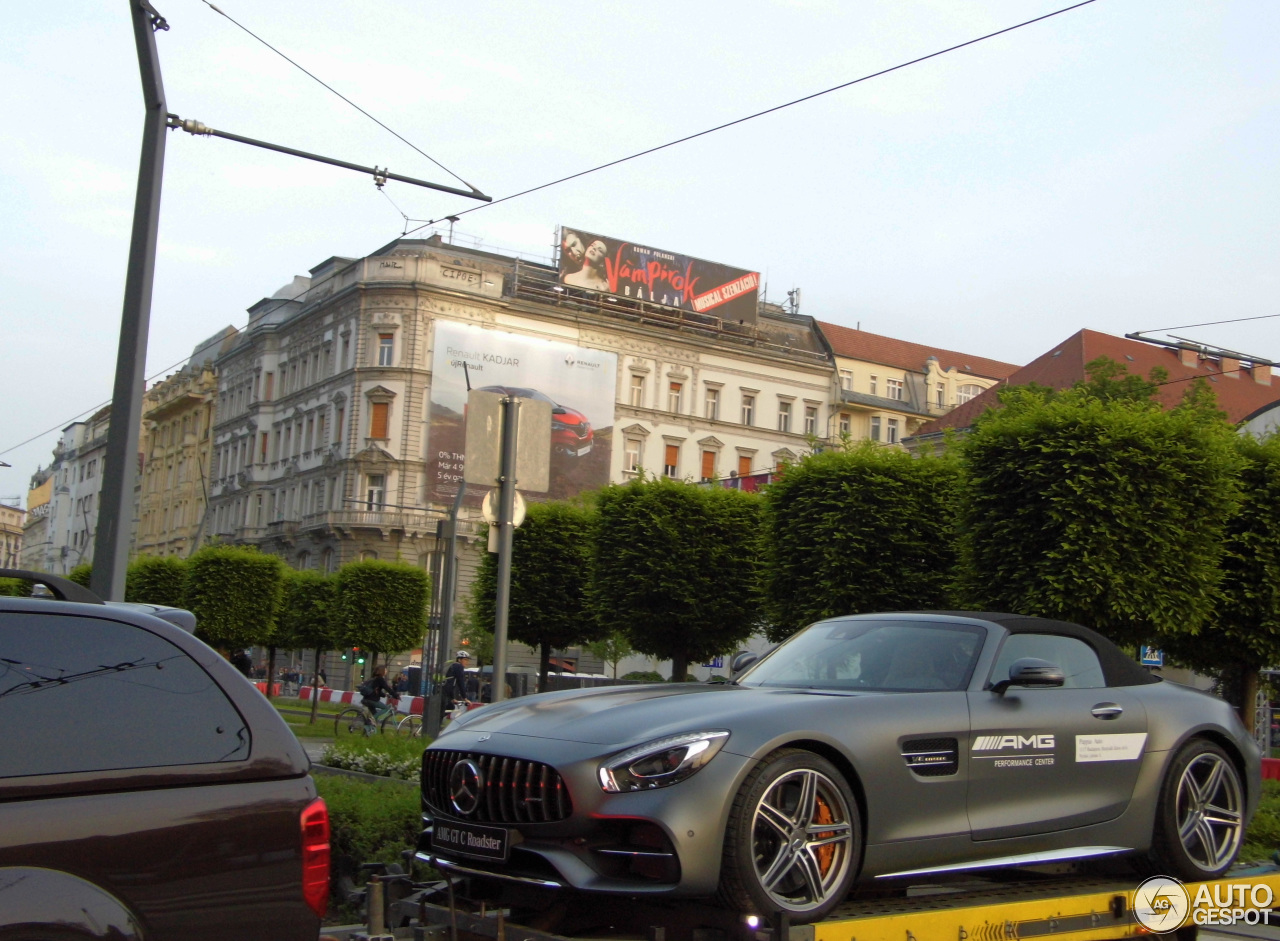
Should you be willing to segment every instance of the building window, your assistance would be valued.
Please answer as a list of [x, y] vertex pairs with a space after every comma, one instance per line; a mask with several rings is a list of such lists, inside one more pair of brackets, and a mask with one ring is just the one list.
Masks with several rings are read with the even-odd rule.
[[386, 333], [380, 333], [378, 336], [378, 366], [391, 366], [393, 363], [394, 345], [394, 334]]
[[286, 460], [289, 457], [291, 449], [293, 424], [291, 423], [284, 428], [284, 441], [282, 455]]
[[962, 404], [978, 396], [983, 390], [981, 386], [974, 384], [966, 384], [958, 387], [956, 398], [957, 405]]
[[632, 374], [630, 380], [630, 405], [638, 407], [642, 407], [644, 403], [644, 393], [645, 377], [642, 375]]
[[311, 557], [309, 552], [303, 551], [298, 554], [296, 569], [301, 570], [308, 570], [311, 566]]
[[892, 418], [887, 420], [887, 443], [894, 444], [898, 443], [899, 439], [899, 419]]
[[389, 435], [389, 412], [390, 402], [376, 402], [371, 404], [371, 414], [370, 437], [376, 439], [387, 439]]
[[777, 430], [788, 433], [791, 429], [791, 423], [792, 403], [788, 401], [780, 401], [778, 404], [778, 409]]
[[313, 450], [314, 438], [314, 416], [309, 416], [306, 421], [305, 432], [305, 443], [304, 450], [309, 451]]
[[383, 509], [385, 503], [385, 475], [367, 475], [366, 509], [371, 511]]
[[629, 438], [625, 441], [624, 464], [624, 471], [631, 472], [636, 472], [640, 469], [642, 460], [642, 441], [637, 438]]
[[332, 548], [327, 548], [323, 550], [321, 557], [321, 570], [326, 574], [332, 574], [336, 569], [336, 554]]
[[321, 513], [325, 511], [325, 481], [319, 480], [313, 486], [313, 513]]
[[710, 481], [716, 479], [716, 452], [713, 450], [703, 450], [701, 456], [701, 479], [704, 481]]
[[680, 413], [682, 410], [682, 382], [671, 381], [669, 385], [668, 406], [668, 410], [674, 413]]
[[869, 390], [871, 395], [878, 395], [878, 377], [872, 374], [869, 378]]
[[745, 394], [742, 396], [741, 413], [741, 423], [746, 426], [751, 426], [754, 422], [754, 416], [755, 396], [750, 394]]
[[805, 406], [804, 431], [806, 435], [816, 435], [818, 430], [818, 408], [815, 406]]
[[344, 433], [345, 413], [345, 407], [339, 406], [336, 411], [335, 430], [335, 441], [340, 441]]
[[737, 472], [739, 477], [751, 475], [752, 471], [752, 458], [748, 455], [739, 455]]
[[881, 441], [881, 420], [880, 416], [872, 416], [870, 420], [870, 439], [873, 441]]
[[936, 405], [940, 408], [945, 406], [945, 384], [940, 382], [936, 384]]
[[679, 455], [679, 446], [674, 444], [667, 444], [665, 447], [664, 470], [664, 476], [675, 479], [678, 475]]
[[718, 420], [719, 416], [719, 407], [720, 393], [719, 389], [709, 387], [706, 389], [705, 402], [705, 417], [709, 420]]
[[853, 374], [852, 370], [842, 369], [839, 372], [840, 389], [846, 391], [852, 391], [853, 387]]
[[903, 400], [903, 380], [890, 378], [886, 380], [886, 394], [888, 398], [895, 400]]
[[841, 435], [847, 435], [851, 434], [851, 421], [849, 413], [841, 413], [838, 422], [838, 430]]

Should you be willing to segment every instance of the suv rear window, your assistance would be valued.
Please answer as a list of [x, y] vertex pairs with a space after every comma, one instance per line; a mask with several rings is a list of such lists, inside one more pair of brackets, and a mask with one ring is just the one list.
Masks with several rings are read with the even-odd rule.
[[250, 755], [250, 735], [243, 719], [212, 678], [182, 650], [161, 637], [133, 625], [102, 618], [19, 612], [0, 614], [0, 728], [6, 729], [6, 747], [0, 750], [0, 777], [158, 767], [242, 760]]

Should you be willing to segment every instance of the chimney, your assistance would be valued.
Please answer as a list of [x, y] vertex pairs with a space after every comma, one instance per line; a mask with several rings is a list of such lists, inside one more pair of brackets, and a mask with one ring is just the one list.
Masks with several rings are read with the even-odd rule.
[[1269, 386], [1272, 384], [1272, 365], [1255, 363], [1253, 366], [1252, 371], [1255, 382], [1260, 385]]
[[1224, 355], [1221, 359], [1221, 368], [1222, 372], [1227, 378], [1238, 379], [1241, 374], [1241, 365], [1239, 359], [1230, 357]]
[[1185, 366], [1194, 368], [1199, 365], [1199, 350], [1181, 345], [1179, 348], [1179, 355], [1181, 364]]

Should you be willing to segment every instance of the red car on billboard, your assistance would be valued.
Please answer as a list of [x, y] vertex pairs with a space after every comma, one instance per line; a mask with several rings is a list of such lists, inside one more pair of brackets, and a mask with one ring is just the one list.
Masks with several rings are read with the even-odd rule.
[[479, 390], [524, 398], [536, 399], [550, 403], [552, 410], [552, 421], [551, 442], [553, 451], [575, 457], [585, 456], [592, 451], [594, 434], [591, 424], [585, 415], [577, 410], [557, 403], [543, 392], [529, 388], [494, 385], [483, 387]]

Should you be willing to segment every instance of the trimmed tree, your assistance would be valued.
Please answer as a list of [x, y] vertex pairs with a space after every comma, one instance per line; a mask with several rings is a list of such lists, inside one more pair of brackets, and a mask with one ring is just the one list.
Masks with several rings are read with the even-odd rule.
[[[587, 504], [572, 502], [531, 503], [524, 523], [514, 530], [508, 615], [508, 638], [540, 651], [540, 692], [546, 690], [551, 650], [586, 644], [604, 633], [593, 618], [586, 591], [590, 578], [595, 513]], [[484, 554], [473, 586], [472, 605], [473, 623], [493, 634], [496, 615], [497, 553]]]
[[1235, 444], [1243, 463], [1240, 473], [1242, 501], [1238, 512], [1227, 521], [1220, 596], [1210, 619], [1198, 633], [1174, 633], [1160, 638], [1168, 655], [1202, 672], [1218, 672], [1225, 697], [1237, 706], [1246, 725], [1252, 728], [1258, 674], [1262, 668], [1280, 662], [1280, 518], [1275, 509], [1280, 506], [1280, 435], [1261, 442], [1251, 437], [1238, 437]]
[[85, 588], [89, 588], [92, 569], [91, 563], [80, 563], [72, 568], [66, 576], [69, 580]]
[[765, 492], [767, 596], [771, 621], [767, 634], [776, 642], [812, 622], [833, 616], [870, 612], [945, 607], [955, 557], [954, 506], [960, 467], [951, 457], [914, 458], [900, 450], [865, 441], [849, 449], [813, 454], [793, 466]]
[[286, 649], [315, 649], [315, 659], [312, 684], [313, 689], [311, 722], [315, 722], [319, 702], [318, 684], [321, 659], [324, 652], [334, 646], [336, 609], [338, 589], [336, 576], [316, 572], [287, 569], [285, 573], [281, 606], [277, 620], [276, 645]]
[[408, 563], [368, 560], [349, 563], [341, 567], [337, 574], [338, 589], [337, 626], [340, 644], [367, 648], [373, 652], [369, 669], [375, 665], [377, 653], [392, 654], [421, 645], [425, 633], [430, 589], [427, 572]]
[[623, 632], [636, 652], [673, 661], [673, 679], [684, 680], [690, 662], [700, 662], [733, 649], [760, 628], [761, 500], [757, 495], [718, 487], [704, 487], [663, 478], [642, 478], [603, 489], [598, 496], [599, 515], [593, 595], [599, 623]]
[[175, 556], [160, 557], [143, 555], [134, 559], [128, 567], [126, 575], [125, 601], [180, 607], [185, 604], [185, 584], [187, 572], [187, 562]]
[[281, 597], [284, 566], [280, 559], [248, 547], [216, 546], [201, 548], [189, 559], [184, 591], [185, 604], [197, 617], [197, 636], [220, 650], [243, 649], [256, 644], [266, 645], [270, 642]]
[[1148, 398], [1120, 396], [1105, 400], [1085, 385], [1056, 395], [1042, 389], [1012, 388], [1001, 395], [1005, 408], [982, 415], [962, 446], [967, 481], [962, 493], [962, 589], [969, 604], [980, 610], [1003, 610], [1083, 622], [1125, 646], [1197, 630], [1212, 616], [1216, 603], [1226, 525], [1239, 500], [1238, 458], [1232, 428], [1207, 413], [1202, 403], [1166, 412]]

